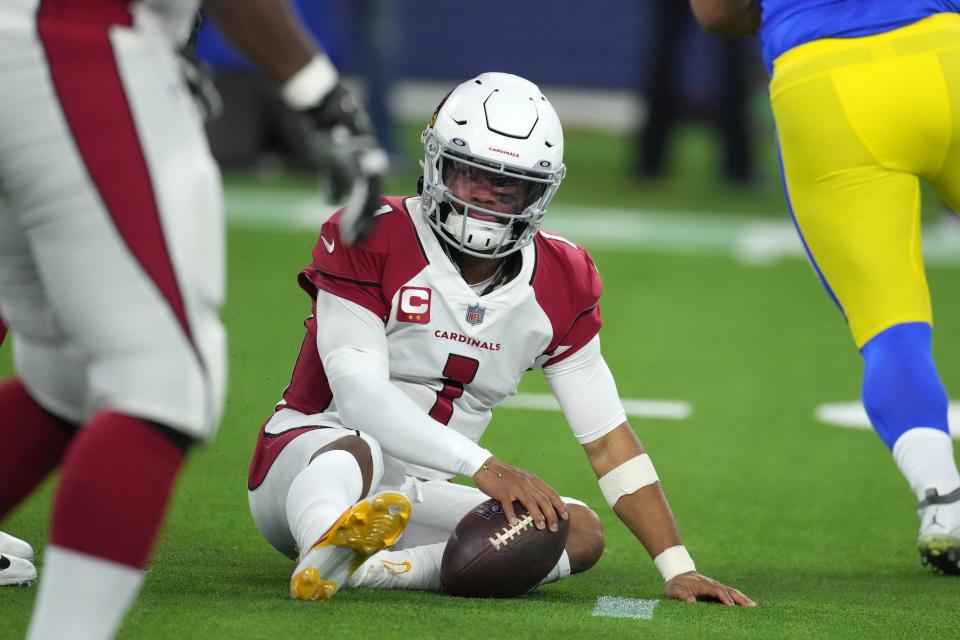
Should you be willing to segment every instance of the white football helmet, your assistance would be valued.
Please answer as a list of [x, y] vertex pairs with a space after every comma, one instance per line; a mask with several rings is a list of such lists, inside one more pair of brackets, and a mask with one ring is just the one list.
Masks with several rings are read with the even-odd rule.
[[425, 150], [422, 196], [427, 220], [440, 236], [459, 251], [482, 258], [499, 258], [519, 250], [531, 241], [541, 224], [547, 208], [564, 176], [562, 127], [555, 111], [536, 85], [520, 77], [504, 73], [485, 73], [458, 86], [442, 100], [421, 138]]

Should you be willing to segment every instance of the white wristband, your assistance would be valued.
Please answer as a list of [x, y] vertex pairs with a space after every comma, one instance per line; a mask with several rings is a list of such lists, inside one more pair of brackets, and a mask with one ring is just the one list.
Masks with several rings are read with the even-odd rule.
[[628, 460], [613, 469], [599, 479], [600, 488], [608, 504], [613, 507], [621, 496], [635, 493], [640, 488], [658, 482], [658, 477], [649, 456], [645, 453]]
[[665, 582], [667, 582], [678, 575], [696, 570], [693, 560], [683, 545], [677, 545], [666, 549], [654, 558], [654, 562], [661, 574]]
[[339, 80], [339, 74], [327, 56], [319, 53], [308, 63], [281, 86], [281, 94], [287, 105], [296, 110], [306, 109], [317, 105], [336, 85]]

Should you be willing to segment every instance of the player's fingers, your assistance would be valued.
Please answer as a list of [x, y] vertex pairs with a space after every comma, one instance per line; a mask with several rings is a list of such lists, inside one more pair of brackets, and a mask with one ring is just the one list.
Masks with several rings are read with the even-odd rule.
[[542, 492], [546, 495], [558, 516], [565, 520], [569, 519], [569, 514], [565, 504], [557, 492], [551, 487], [534, 475], [533, 479]]
[[718, 599], [722, 604], [729, 606], [734, 606], [735, 602], [728, 591], [727, 588], [721, 585], [711, 586], [711, 595]]
[[360, 176], [354, 183], [347, 203], [342, 210], [340, 222], [340, 232], [342, 240], [347, 244], [354, 244], [361, 241], [368, 235], [374, 224], [374, 214], [379, 203], [380, 191], [380, 179], [378, 175], [372, 176]]
[[700, 579], [694, 584], [693, 588], [699, 600], [706, 601], [716, 601], [729, 606], [735, 605], [734, 602], [724, 585], [708, 579]]
[[545, 525], [545, 518], [541, 508], [540, 504], [530, 490], [520, 492], [517, 498], [532, 517], [534, 524], [537, 529], [543, 529]]
[[546, 522], [541, 521], [541, 525], [537, 527], [542, 529], [544, 524], [552, 532], [558, 531], [558, 517], [557, 512], [549, 496], [538, 490], [535, 490], [535, 497]]
[[364, 239], [368, 236], [374, 225], [374, 214], [378, 208], [382, 189], [382, 178], [378, 175], [373, 175], [365, 178], [365, 196], [362, 211], [356, 225], [356, 240], [360, 241]]
[[718, 602], [730, 606], [734, 606], [734, 601], [724, 585], [709, 578], [702, 576], [697, 576], [695, 578], [683, 581], [677, 585], [677, 599], [682, 599], [690, 603], [690, 595], [694, 596], [694, 601], [709, 602]]
[[[507, 520], [510, 525], [516, 525], [519, 521], [513, 506], [513, 499], [508, 497], [507, 499], [499, 499], [503, 508], [504, 514]], [[522, 499], [520, 504], [523, 504]]]
[[558, 516], [564, 520], [569, 520], [569, 513], [564, 502], [559, 495], [553, 494], [548, 496]]
[[728, 587], [727, 589], [733, 599], [738, 605], [746, 607], [756, 607], [757, 603], [738, 590], [737, 589]]
[[667, 583], [665, 590], [665, 595], [669, 598], [681, 601], [690, 602], [696, 602], [697, 600], [696, 592], [691, 588], [685, 586], [674, 579]]

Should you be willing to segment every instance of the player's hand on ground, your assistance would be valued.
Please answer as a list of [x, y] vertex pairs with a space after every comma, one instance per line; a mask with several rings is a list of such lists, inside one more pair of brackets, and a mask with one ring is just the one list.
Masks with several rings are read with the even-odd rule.
[[387, 154], [378, 146], [368, 114], [348, 89], [338, 82], [319, 104], [304, 111], [313, 134], [311, 148], [317, 161], [327, 180], [327, 190], [331, 201], [339, 201], [349, 196], [340, 218], [340, 234], [345, 243], [352, 244], [363, 239], [371, 231], [381, 195], [383, 177], [388, 167]]
[[515, 524], [519, 521], [513, 505], [513, 501], [519, 501], [531, 515], [537, 529], [542, 529], [546, 526], [551, 531], [557, 531], [558, 518], [568, 519], [569, 515], [560, 497], [554, 490], [535, 475], [491, 457], [473, 477], [476, 486], [487, 495], [501, 502], [508, 522]]
[[718, 602], [730, 606], [738, 605], [746, 607], [757, 607], [756, 603], [737, 589], [725, 585], [715, 580], [692, 571], [676, 576], [666, 583], [665, 590], [666, 597], [687, 602]]

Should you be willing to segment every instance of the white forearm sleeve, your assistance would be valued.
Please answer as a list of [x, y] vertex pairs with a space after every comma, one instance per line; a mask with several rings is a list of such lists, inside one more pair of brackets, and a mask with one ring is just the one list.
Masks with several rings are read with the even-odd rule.
[[320, 290], [316, 300], [317, 344], [341, 422], [375, 437], [385, 453], [404, 461], [449, 473], [471, 477], [492, 454], [465, 436], [437, 422], [389, 380], [388, 349], [382, 321], [366, 308]]
[[626, 421], [626, 415], [621, 403], [613, 377], [601, 353], [599, 336], [595, 336], [592, 340], [571, 356], [555, 365], [544, 368], [544, 373], [559, 404], [578, 441], [583, 444], [595, 441]]

